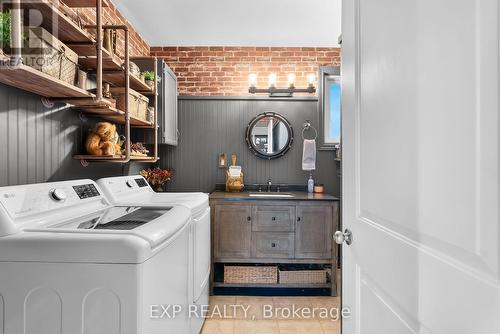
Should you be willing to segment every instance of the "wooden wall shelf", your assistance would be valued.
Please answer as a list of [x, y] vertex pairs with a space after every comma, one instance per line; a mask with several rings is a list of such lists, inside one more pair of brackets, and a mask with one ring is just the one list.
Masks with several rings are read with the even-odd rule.
[[[115, 86], [119, 87], [123, 87], [125, 84], [125, 78], [122, 72], [110, 71], [103, 71], [103, 80]], [[130, 88], [140, 93], [145, 94], [143, 93], [149, 94], [153, 93], [153, 90], [141, 80], [134, 75], [130, 74]]]
[[[78, 64], [87, 70], [96, 70], [97, 66], [97, 61], [95, 45], [93, 44], [72, 43], [67, 45], [80, 56], [79, 57]], [[103, 58], [103, 70], [118, 71], [124, 71], [123, 60], [116, 54], [112, 55], [105, 49], [102, 50]]]
[[25, 65], [20, 65], [9, 69], [5, 68], [0, 69], [0, 82], [4, 83], [41, 96], [51, 98], [95, 98], [95, 95], [85, 90], [55, 78], [49, 75]]
[[[87, 8], [92, 7], [90, 8], [95, 8], [96, 4], [96, 0], [60, 0], [69, 7], [74, 8]], [[109, 7], [109, 4], [107, 0], [102, 0], [103, 7]]]
[[[93, 106], [80, 106], [76, 107], [76, 108], [89, 116], [97, 117], [105, 119], [122, 125], [126, 123], [125, 112], [116, 108], [108, 106], [98, 105]], [[130, 126], [133, 127], [137, 126], [142, 128], [147, 127], [154, 127], [153, 123], [140, 119], [130, 116]]]
[[[91, 27], [82, 27], [62, 12], [58, 1], [50, 0], [23, 0], [20, 4], [24, 14], [24, 22], [29, 23], [30, 10], [37, 10], [42, 15], [42, 22], [41, 26], [78, 54], [79, 58], [79, 66], [86, 71], [96, 71], [97, 90], [102, 89], [102, 83], [106, 82], [116, 87], [124, 87], [127, 92], [132, 89], [146, 95], [152, 95], [151, 104], [157, 112], [158, 99], [155, 88], [151, 88], [138, 78], [129, 73], [129, 80], [124, 80], [128, 71], [125, 65], [129, 60], [130, 47], [130, 32], [128, 27], [124, 25], [109, 25], [105, 27], [124, 31], [125, 37], [125, 49], [123, 57], [113, 55], [101, 46], [102, 53], [98, 51], [96, 35], [103, 27], [104, 14], [102, 8], [111, 6], [110, 0], [101, 0], [102, 6], [94, 0], [59, 0], [70, 8], [95, 8], [96, 15], [95, 26]], [[155, 113], [153, 122], [146, 121], [132, 116], [128, 110], [120, 110], [114, 107], [114, 103], [108, 99], [102, 98], [99, 93], [94, 93], [65, 82], [28, 66], [22, 64], [14, 67], [0, 67], [0, 82], [41, 96], [70, 104], [75, 109], [86, 115], [110, 121], [122, 125], [126, 141], [125, 147], [130, 149], [131, 128], [142, 129], [154, 132], [154, 156], [131, 156], [128, 151], [126, 155], [106, 156], [75, 155], [74, 159], [90, 161], [95, 161], [125, 163], [129, 161], [135, 161], [153, 163], [158, 160], [157, 123], [157, 117]], [[141, 70], [153, 70], [156, 76], [157, 70], [157, 57], [138, 57], [149, 62]], [[0, 61], [8, 63], [9, 57], [0, 52]], [[17, 31], [22, 31], [22, 22], [17, 21], [18, 27]]]
[[130, 160], [138, 162], [156, 162], [160, 159], [159, 158], [151, 157], [132, 156], [131, 155]]
[[83, 155], [77, 155], [73, 156], [73, 159], [82, 161], [95, 162], [110, 162], [123, 163], [126, 158], [126, 157], [121, 155], [107, 156], [84, 155]]
[[[102, 162], [122, 162], [127, 157], [124, 155], [105, 156], [85, 155], [75, 155], [72, 159], [79, 160], [91, 161]], [[152, 157], [148, 156], [147, 157], [139, 156], [130, 156], [130, 161], [141, 162], [155, 162], [159, 160], [159, 158]]]
[[[60, 10], [54, 3], [49, 0], [23, 0], [20, 4], [22, 9], [31, 9], [38, 10], [41, 14], [43, 18], [42, 27], [54, 35], [63, 42], [67, 43], [71, 42], [78, 43], [84, 43], [95, 42], [93, 35], [89, 32], [80, 27]], [[24, 18], [25, 22], [29, 22], [29, 10], [24, 10]]]

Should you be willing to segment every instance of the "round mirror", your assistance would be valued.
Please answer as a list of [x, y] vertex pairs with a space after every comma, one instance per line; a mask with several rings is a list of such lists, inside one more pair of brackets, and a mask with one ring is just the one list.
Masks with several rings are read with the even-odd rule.
[[273, 112], [266, 112], [255, 117], [249, 124], [246, 130], [246, 140], [249, 147], [258, 157], [266, 159], [274, 159], [282, 156], [291, 148], [293, 140], [293, 130], [289, 121], [281, 115]]

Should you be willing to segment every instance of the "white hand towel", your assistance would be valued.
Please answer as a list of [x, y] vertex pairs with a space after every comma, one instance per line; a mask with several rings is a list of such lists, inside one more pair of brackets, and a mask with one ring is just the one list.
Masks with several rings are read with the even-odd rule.
[[314, 139], [310, 140], [311, 139], [305, 139], [303, 145], [303, 150], [302, 169], [305, 171], [310, 171], [315, 170], [316, 160], [316, 143]]

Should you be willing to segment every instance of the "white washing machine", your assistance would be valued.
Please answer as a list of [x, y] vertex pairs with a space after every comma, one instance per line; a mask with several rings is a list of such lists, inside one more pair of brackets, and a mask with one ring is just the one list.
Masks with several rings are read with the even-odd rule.
[[[190, 288], [189, 299], [191, 304], [197, 311], [201, 310], [203, 305], [208, 305], [209, 301], [210, 251], [210, 211], [208, 195], [203, 193], [156, 193], [142, 176], [138, 175], [134, 176], [114, 177], [101, 179], [96, 181], [106, 196], [113, 204], [127, 205], [134, 203], [137, 205], [148, 205], [152, 206], [163, 205], [183, 205], [189, 208], [192, 213], [191, 235], [190, 278]], [[199, 312], [190, 316], [190, 333], [195, 334], [199, 333], [203, 325], [204, 317], [198, 317]]]
[[[102, 194], [96, 183], [90, 180], [61, 182], [0, 188], [0, 334], [147, 334], [188, 333], [189, 327], [188, 317], [185, 311], [188, 304], [189, 242], [190, 210], [183, 206], [141, 207], [136, 204], [129, 206], [111, 206]], [[175, 308], [185, 310], [176, 314], [171, 311]]]

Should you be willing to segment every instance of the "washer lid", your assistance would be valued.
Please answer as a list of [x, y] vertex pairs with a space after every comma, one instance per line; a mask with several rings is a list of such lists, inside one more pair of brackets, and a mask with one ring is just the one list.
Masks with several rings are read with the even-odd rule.
[[183, 206], [175, 206], [156, 208], [150, 206], [146, 210], [136, 205], [125, 207], [111, 206], [95, 183], [91, 179], [6, 187], [0, 187], [0, 261], [81, 262], [106, 263], [141, 263], [153, 255], [188, 229], [191, 213], [189, 209]]
[[[167, 212], [159, 216], [163, 211], [153, 210], [141, 210], [134, 206], [133, 211], [123, 214], [127, 207], [114, 207], [98, 211], [92, 214], [68, 221], [53, 222], [46, 226], [38, 226], [26, 229], [17, 233], [0, 238], [0, 262], [42, 262], [55, 263], [59, 262], [78, 263], [122, 263], [133, 264], [142, 263], [167, 247], [170, 243], [187, 234], [190, 218], [190, 210], [182, 206], [176, 206], [169, 209], [161, 208]], [[132, 225], [122, 220], [132, 217], [138, 222]]]
[[112, 206], [84, 216], [58, 222], [53, 222], [41, 227], [24, 229], [28, 232], [72, 233], [91, 234], [119, 234], [132, 235], [143, 239], [149, 242], [151, 248], [156, 248], [162, 243], [175, 236], [175, 234], [189, 224], [190, 216], [190, 211], [186, 208], [182, 206], [161, 207], [121, 206]]
[[183, 205], [189, 208], [194, 215], [205, 210], [209, 205], [209, 198], [207, 194], [199, 192], [179, 193], [158, 193], [154, 192], [145, 179], [140, 175], [128, 176], [104, 178], [97, 181], [97, 183], [111, 203], [116, 204], [123, 204], [138, 203], [141, 205]]

